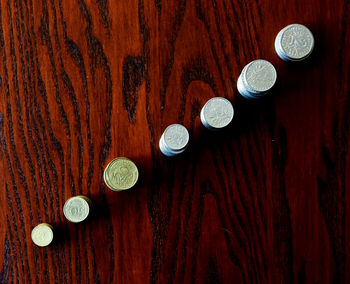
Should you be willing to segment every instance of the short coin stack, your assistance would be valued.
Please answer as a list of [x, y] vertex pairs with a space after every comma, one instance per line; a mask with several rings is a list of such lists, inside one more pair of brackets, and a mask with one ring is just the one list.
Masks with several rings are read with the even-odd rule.
[[53, 235], [54, 237], [53, 231], [53, 227], [50, 225], [46, 223], [42, 223], [33, 228], [33, 229], [31, 233], [31, 237], [33, 242], [38, 246], [43, 247], [48, 246], [53, 240]]
[[259, 59], [251, 62], [245, 66], [240, 75], [237, 81], [237, 88], [242, 96], [248, 99], [254, 99], [259, 98], [265, 95], [274, 85], [277, 79], [277, 74], [276, 70], [273, 65], [269, 62], [263, 59]]
[[107, 166], [104, 171], [104, 176], [103, 174], [105, 184], [113, 191], [121, 191], [129, 189], [133, 187], [136, 183], [138, 179], [139, 173], [136, 165], [130, 159], [122, 157], [118, 157], [110, 162]]
[[308, 28], [303, 25], [299, 24], [291, 24], [282, 29], [278, 34], [275, 40], [275, 48], [276, 52], [282, 60], [287, 61], [300, 61], [305, 59], [312, 53], [314, 46], [314, 40], [313, 36], [311, 32]]
[[76, 196], [70, 198], [66, 201], [64, 205], [63, 210], [64, 215], [70, 222], [77, 223], [81, 222], [87, 219], [88, 216], [90, 211], [90, 207], [92, 206], [90, 199], [84, 196]]
[[202, 123], [207, 129], [212, 130], [218, 130], [227, 126], [232, 121], [234, 114], [234, 110], [231, 102], [224, 98], [220, 97], [216, 97], [207, 101], [207, 102], [202, 109], [200, 114], [200, 118]]
[[189, 139], [189, 134], [187, 130], [183, 125], [179, 124], [172, 124], [166, 128], [160, 139], [159, 144], [160, 149], [163, 154], [170, 157], [175, 156], [185, 151], [188, 145]]

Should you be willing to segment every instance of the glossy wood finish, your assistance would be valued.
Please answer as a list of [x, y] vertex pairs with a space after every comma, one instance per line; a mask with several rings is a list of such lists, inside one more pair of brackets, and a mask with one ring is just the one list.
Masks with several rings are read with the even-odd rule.
[[[5, 283], [340, 283], [350, 282], [350, 142], [350, 92], [350, 48], [349, 1], [195, 0], [129, 0], [1, 0], [0, 5], [0, 105], [1, 171], [0, 282]], [[237, 92], [236, 81], [243, 66], [258, 57], [272, 61], [278, 72], [278, 83], [270, 97], [256, 102], [245, 101]], [[304, 63], [288, 64], [279, 59], [274, 50], [274, 38], [281, 28], [295, 22], [305, 24], [313, 31], [317, 43], [312, 57]], [[104, 186], [102, 176], [104, 167], [116, 156], [127, 156], [139, 166], [140, 181], [134, 189], [121, 193], [113, 192]], [[233, 125], [223, 132], [210, 133], [200, 124], [199, 111], [206, 101], [215, 96], [227, 97], [234, 105], [236, 113]], [[158, 148], [158, 141], [163, 130], [171, 123], [182, 123], [190, 130], [191, 146], [183, 155], [173, 158], [162, 156]], [[61, 210], [66, 199], [80, 194], [90, 196], [96, 211], [89, 221], [82, 224], [67, 223]], [[31, 229], [42, 221], [55, 226], [55, 243], [47, 248], [37, 248], [30, 239]]]

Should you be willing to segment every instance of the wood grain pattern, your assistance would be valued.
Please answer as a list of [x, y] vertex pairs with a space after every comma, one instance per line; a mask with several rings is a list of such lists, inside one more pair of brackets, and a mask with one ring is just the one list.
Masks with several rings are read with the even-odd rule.
[[[100, 0], [0, 0], [0, 101], [1, 177], [0, 277], [2, 283], [350, 283], [350, 234], [350, 43], [350, 1], [194, 0], [151, 1], [139, 0], [122, 1]], [[244, 65], [258, 57], [272, 61], [278, 72], [278, 84], [269, 98], [254, 102], [245, 101], [236, 90], [236, 81]], [[314, 32], [316, 47], [311, 58], [304, 63], [288, 64], [279, 59], [274, 50], [274, 38], [281, 28], [295, 22], [305, 24]], [[111, 192], [103, 183], [102, 172], [108, 162], [119, 155], [135, 160], [140, 172], [140, 181], [135, 189], [120, 193]], [[201, 124], [198, 113], [205, 102], [215, 96], [227, 97], [234, 105], [236, 114], [233, 125], [225, 131], [210, 134]], [[158, 150], [158, 141], [166, 126], [172, 123], [182, 123], [190, 130], [191, 147], [180, 157], [166, 158]], [[76, 225], [66, 221], [61, 211], [65, 200], [79, 194], [90, 196], [96, 210], [88, 222]], [[55, 226], [55, 243], [48, 248], [38, 248], [30, 240], [31, 229], [40, 222], [47, 222]]]

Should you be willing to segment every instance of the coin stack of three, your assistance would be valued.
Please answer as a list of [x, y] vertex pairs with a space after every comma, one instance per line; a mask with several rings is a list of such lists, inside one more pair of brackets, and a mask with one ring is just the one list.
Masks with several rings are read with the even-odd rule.
[[136, 183], [138, 179], [139, 175], [138, 169], [135, 163], [129, 159], [124, 157], [119, 157], [112, 160], [107, 166], [104, 171], [103, 175], [104, 181], [108, 188], [114, 191], [122, 191], [127, 190], [133, 187]]
[[159, 147], [162, 153], [167, 156], [169, 157], [176, 156], [180, 154], [185, 151], [188, 145], [189, 141], [189, 135], [188, 131], [183, 125], [179, 124], [172, 124], [166, 128], [159, 141]]
[[237, 88], [241, 95], [247, 99], [256, 99], [265, 96], [271, 89], [275, 84], [277, 79], [277, 74], [276, 70], [273, 65], [269, 62], [263, 59], [259, 59], [251, 62], [244, 67], [237, 81]]

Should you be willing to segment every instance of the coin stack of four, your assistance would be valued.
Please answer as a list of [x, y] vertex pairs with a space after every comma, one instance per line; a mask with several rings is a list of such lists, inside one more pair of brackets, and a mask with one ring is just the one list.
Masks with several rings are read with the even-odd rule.
[[275, 83], [277, 79], [277, 74], [276, 70], [273, 65], [269, 62], [263, 59], [259, 59], [251, 62], [244, 67], [237, 81], [237, 88], [241, 95], [247, 99], [256, 99], [264, 96], [271, 90]]
[[159, 141], [159, 147], [162, 153], [167, 156], [169, 157], [178, 155], [185, 151], [188, 145], [189, 139], [189, 135], [188, 131], [183, 125], [179, 124], [172, 124], [166, 128]]

